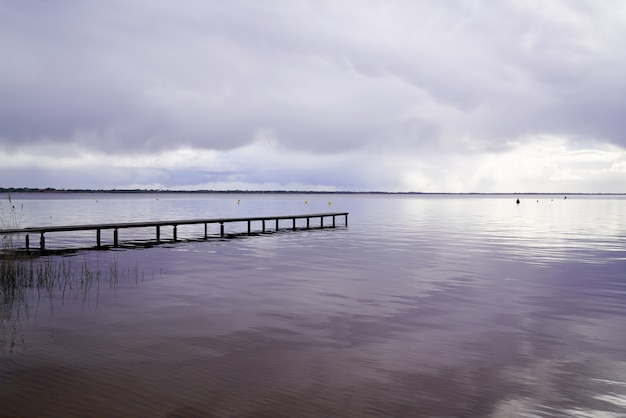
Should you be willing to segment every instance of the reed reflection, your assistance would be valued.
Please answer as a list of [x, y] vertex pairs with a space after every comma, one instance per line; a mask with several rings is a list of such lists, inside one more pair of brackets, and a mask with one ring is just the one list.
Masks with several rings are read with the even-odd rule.
[[52, 318], [55, 305], [62, 305], [69, 301], [79, 301], [83, 310], [97, 310], [101, 286], [114, 291], [118, 290], [120, 282], [131, 282], [137, 285], [144, 281], [144, 272], [139, 269], [137, 265], [121, 267], [115, 254], [106, 261], [101, 261], [99, 256], [91, 257], [84, 255], [82, 259], [75, 257], [50, 256], [42, 257], [27, 253], [4, 251], [0, 255], [0, 347], [8, 346], [8, 350], [12, 352], [17, 344], [24, 341], [20, 331], [22, 322], [37, 319], [42, 311], [42, 304], [46, 303]]

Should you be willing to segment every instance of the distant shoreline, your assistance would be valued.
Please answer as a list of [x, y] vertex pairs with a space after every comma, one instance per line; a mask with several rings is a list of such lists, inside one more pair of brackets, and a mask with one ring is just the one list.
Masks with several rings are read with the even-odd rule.
[[586, 195], [590, 196], [597, 195], [620, 196], [626, 195], [626, 193], [607, 193], [599, 192], [595, 193], [565, 192], [397, 192], [375, 191], [317, 191], [295, 190], [211, 190], [207, 189], [193, 190], [129, 189], [67, 189], [45, 188], [0, 188], [0, 193], [99, 193], [122, 194], [152, 194], [156, 193], [163, 194], [361, 194], [384, 195], [492, 195], [544, 195], [551, 196], [558, 195], [569, 196]]

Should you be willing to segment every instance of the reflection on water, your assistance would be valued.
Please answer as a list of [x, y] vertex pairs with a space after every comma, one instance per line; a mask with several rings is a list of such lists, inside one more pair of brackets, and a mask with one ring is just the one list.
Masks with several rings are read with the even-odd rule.
[[80, 261], [75, 257], [61, 257], [35, 256], [5, 253], [0, 260], [1, 264], [0, 273], [0, 349], [7, 349], [11, 354], [17, 346], [26, 343], [22, 331], [22, 324], [37, 320], [41, 316], [51, 318], [57, 306], [71, 305], [80, 306], [81, 311], [93, 309], [97, 311], [101, 288], [115, 292], [121, 282], [133, 282], [137, 285], [144, 280], [144, 272], [139, 270], [137, 265], [120, 267], [115, 253], [110, 254], [106, 261], [102, 260], [99, 254], [84, 255]]
[[[82, 299], [51, 297], [53, 310], [20, 318], [20, 337], [10, 352], [5, 343], [0, 354], [0, 415], [43, 416], [494, 416], [590, 416], [617, 417], [626, 415], [626, 300], [624, 221], [626, 203], [623, 199], [527, 197], [517, 206], [513, 197], [331, 196], [308, 196], [310, 206], [326, 204], [332, 198], [333, 210], [350, 212], [349, 228], [276, 233], [228, 240], [192, 241], [144, 249], [88, 254], [89, 262], [116, 255], [118, 264], [160, 274], [140, 285], [122, 280], [114, 289], [101, 285], [96, 309], [85, 309]], [[239, 205], [241, 212], [281, 207], [291, 214], [305, 209], [302, 197], [267, 196]], [[186, 198], [180, 203], [190, 215], [209, 207], [233, 202]], [[125, 211], [149, 201], [116, 202]]]

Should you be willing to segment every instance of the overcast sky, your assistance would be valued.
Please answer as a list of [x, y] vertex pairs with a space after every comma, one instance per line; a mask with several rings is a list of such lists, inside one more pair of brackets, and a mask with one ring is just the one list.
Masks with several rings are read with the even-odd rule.
[[626, 192], [626, 2], [619, 0], [283, 0], [106, 0], [0, 0], [0, 187], [217, 189], [466, 192]]

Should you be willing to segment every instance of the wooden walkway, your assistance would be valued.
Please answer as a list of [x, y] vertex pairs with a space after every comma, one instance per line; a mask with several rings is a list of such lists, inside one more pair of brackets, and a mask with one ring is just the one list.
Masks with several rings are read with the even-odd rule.
[[291, 229], [296, 230], [296, 220], [306, 219], [306, 229], [310, 229], [310, 220], [320, 218], [320, 228], [325, 228], [324, 219], [329, 218], [333, 220], [329, 227], [336, 227], [336, 217], [343, 217], [345, 226], [348, 226], [348, 212], [333, 212], [331, 213], [254, 217], [201, 219], [166, 221], [157, 221], [95, 224], [40, 227], [8, 229], [0, 229], [0, 235], [25, 234], [25, 249], [30, 251], [30, 234], [39, 234], [39, 247], [40, 251], [45, 251], [45, 234], [55, 232], [66, 232], [92, 230], [96, 231], [96, 248], [102, 248], [101, 230], [113, 230], [113, 246], [118, 248], [119, 242], [118, 229], [143, 228], [155, 227], [156, 239], [157, 244], [161, 242], [161, 227], [173, 226], [173, 240], [177, 241], [177, 227], [183, 225], [204, 224], [204, 238], [208, 239], [208, 224], [220, 224], [220, 237], [225, 237], [225, 224], [234, 223], [247, 223], [247, 230], [248, 234], [252, 233], [252, 222], [261, 222], [261, 232], [266, 232], [266, 222], [275, 222], [275, 230], [279, 230], [279, 220], [292, 220]]

